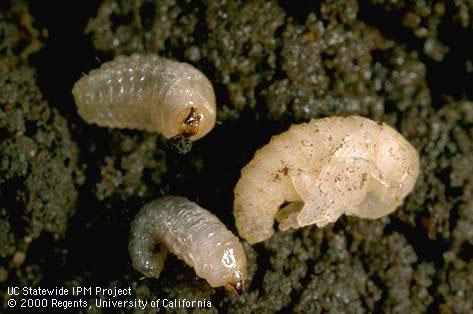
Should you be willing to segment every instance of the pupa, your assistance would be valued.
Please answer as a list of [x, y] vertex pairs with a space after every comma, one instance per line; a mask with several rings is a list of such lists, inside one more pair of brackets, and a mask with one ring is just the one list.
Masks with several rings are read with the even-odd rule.
[[239, 235], [251, 244], [263, 241], [272, 236], [275, 219], [279, 222], [279, 229], [284, 230], [316, 224], [319, 228], [336, 221], [342, 214], [357, 216], [363, 218], [375, 219], [393, 212], [414, 187], [419, 171], [419, 156], [416, 150], [401, 134], [385, 123], [379, 123], [360, 116], [329, 117], [291, 126], [288, 131], [272, 137], [269, 143], [256, 152], [253, 159], [242, 169], [240, 178], [234, 190], [234, 214]]

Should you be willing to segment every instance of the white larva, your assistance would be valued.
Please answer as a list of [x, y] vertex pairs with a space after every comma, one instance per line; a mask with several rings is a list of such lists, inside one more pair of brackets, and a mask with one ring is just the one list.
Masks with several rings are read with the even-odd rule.
[[79, 114], [86, 122], [108, 127], [137, 129], [160, 133], [167, 138], [183, 135], [194, 141], [204, 136], [213, 128], [216, 118], [216, 104], [214, 92], [211, 84], [204, 74], [189, 64], [178, 62], [152, 55], [144, 55], [134, 54], [130, 56], [118, 56], [112, 61], [106, 62], [98, 69], [92, 70], [88, 75], [84, 76], [75, 83], [72, 91]]
[[[244, 282], [247, 276], [247, 261], [245, 252], [238, 238], [215, 216], [195, 203], [183, 197], [167, 196], [156, 200], [146, 205], [141, 209], [132, 223], [131, 228], [129, 246], [129, 251], [134, 268], [148, 277], [158, 278], [162, 270], [167, 249], [188, 265], [194, 268], [197, 275], [205, 279], [213, 287], [223, 286], [239, 295], [242, 291]], [[161, 248], [156, 254], [154, 248], [158, 242]]]
[[289, 130], [272, 138], [269, 144], [257, 151], [252, 161], [241, 170], [241, 177], [234, 190], [234, 214], [239, 235], [250, 243], [256, 243], [272, 237], [275, 218], [279, 223], [279, 229], [297, 228], [315, 223], [319, 228], [335, 221], [343, 214], [373, 219], [389, 214], [397, 208], [414, 187], [419, 171], [419, 155], [413, 146], [409, 143], [395, 130], [386, 124], [377, 122], [358, 116], [330, 117], [292, 126]]

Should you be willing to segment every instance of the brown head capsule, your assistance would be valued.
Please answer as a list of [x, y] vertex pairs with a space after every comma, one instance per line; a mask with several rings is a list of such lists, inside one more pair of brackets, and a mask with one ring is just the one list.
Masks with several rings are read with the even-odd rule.
[[199, 112], [197, 108], [193, 107], [191, 107], [189, 113], [185, 119], [183, 121], [181, 128], [181, 134], [186, 137], [191, 137], [197, 134], [199, 130], [201, 121], [203, 120], [203, 115]]

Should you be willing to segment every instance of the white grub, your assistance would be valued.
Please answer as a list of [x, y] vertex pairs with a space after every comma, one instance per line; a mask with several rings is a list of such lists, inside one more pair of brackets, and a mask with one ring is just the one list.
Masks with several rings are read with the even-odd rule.
[[194, 141], [203, 137], [214, 127], [216, 118], [216, 103], [213, 88], [208, 79], [198, 70], [189, 64], [177, 62], [154, 55], [146, 55], [134, 54], [130, 56], [118, 56], [112, 61], [106, 62], [76, 82], [72, 91], [79, 114], [85, 121], [106, 127], [138, 129], [161, 134], [167, 138], [182, 135]]
[[[138, 213], [131, 226], [129, 249], [133, 267], [148, 277], [158, 278], [162, 270], [166, 254], [166, 249], [173, 253], [188, 265], [194, 268], [197, 275], [207, 280], [212, 287], [224, 286], [231, 291], [240, 294], [242, 291], [244, 282], [247, 276], [247, 261], [245, 252], [238, 238], [215, 216], [195, 203], [183, 197], [173, 196], [167, 196], [158, 199], [144, 206]], [[161, 250], [155, 253], [155, 246], [159, 242]]]
[[401, 135], [387, 124], [375, 122], [360, 116], [322, 118], [293, 126], [287, 131], [271, 138], [270, 143], [258, 150], [252, 161], [241, 170], [241, 177], [234, 190], [234, 214], [239, 235], [252, 244], [272, 237], [275, 218], [279, 223], [279, 230], [285, 230], [315, 224], [320, 228], [335, 221], [343, 214], [375, 219], [393, 212], [414, 187], [419, 171], [419, 155], [413, 146]]

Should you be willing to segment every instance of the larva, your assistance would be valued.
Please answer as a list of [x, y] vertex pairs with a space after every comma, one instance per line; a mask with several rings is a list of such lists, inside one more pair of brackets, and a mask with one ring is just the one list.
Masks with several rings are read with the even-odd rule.
[[[156, 200], [144, 206], [138, 213], [131, 226], [129, 249], [133, 267], [148, 277], [158, 278], [162, 270], [167, 249], [188, 265], [194, 268], [197, 275], [205, 279], [213, 287], [223, 286], [236, 293], [241, 294], [247, 274], [247, 261], [245, 252], [238, 238], [215, 216], [195, 203], [183, 197], [167, 196]], [[160, 244], [161, 250], [157, 253], [153, 253], [156, 243]]]
[[335, 221], [343, 214], [373, 219], [389, 214], [397, 208], [414, 187], [419, 171], [419, 156], [415, 148], [395, 130], [386, 124], [377, 122], [358, 116], [324, 118], [293, 126], [287, 131], [271, 138], [270, 143], [258, 150], [253, 159], [242, 169], [240, 178], [234, 190], [234, 214], [239, 235], [250, 243], [257, 243], [272, 236], [275, 218], [279, 223], [279, 229], [297, 228], [315, 223], [319, 228]]
[[206, 76], [191, 65], [170, 60], [153, 55], [144, 55], [134, 54], [130, 56], [118, 56], [113, 61], [105, 62], [99, 69], [95, 69], [77, 81], [72, 90], [79, 114], [86, 122], [108, 127], [137, 129], [160, 133], [167, 138], [182, 135], [194, 141], [204, 136], [213, 128], [216, 118], [216, 103], [213, 88]]

